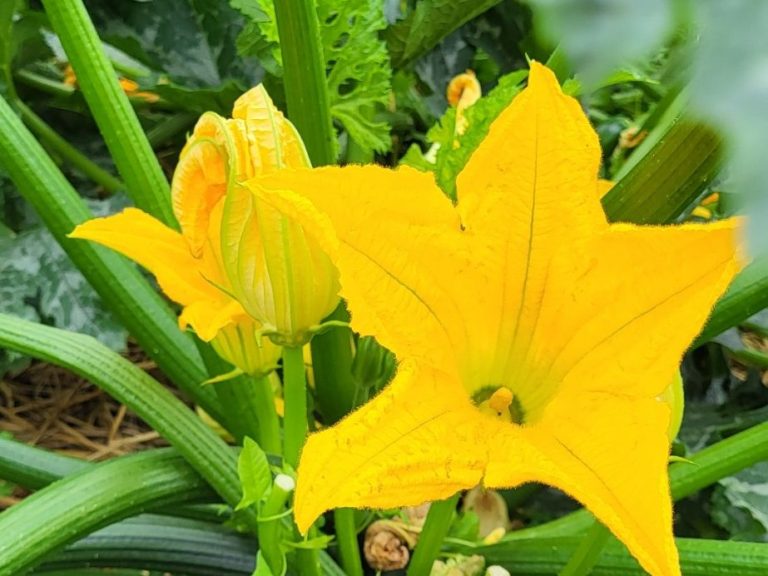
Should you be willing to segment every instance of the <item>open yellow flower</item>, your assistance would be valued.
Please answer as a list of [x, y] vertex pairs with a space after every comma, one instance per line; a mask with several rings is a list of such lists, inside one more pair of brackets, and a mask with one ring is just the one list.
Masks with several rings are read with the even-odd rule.
[[[298, 167], [309, 166], [308, 157], [296, 130], [275, 107], [262, 86], [258, 86], [240, 97], [235, 104], [232, 119], [226, 119], [214, 113], [206, 113], [201, 117], [181, 154], [172, 185], [172, 205], [182, 233], [171, 229], [142, 211], [130, 208], [117, 215], [92, 220], [76, 228], [71, 236], [95, 241], [118, 251], [136, 261], [154, 274], [164, 292], [184, 308], [179, 320], [182, 327], [190, 325], [203, 340], [210, 341], [220, 355], [246, 373], [255, 374], [272, 369], [279, 358], [280, 348], [261, 336], [269, 316], [252, 317], [233, 295], [243, 291], [241, 285], [234, 285], [226, 271], [233, 261], [247, 261], [243, 243], [232, 239], [231, 220], [238, 218], [250, 221], [251, 213], [242, 203], [238, 183], [259, 174], [265, 174], [286, 166]], [[315, 323], [333, 307], [325, 299]], [[336, 273], [334, 268], [332, 290], [336, 290]], [[259, 254], [259, 246], [248, 245]]]
[[294, 195], [310, 202], [334, 227], [338, 248], [333, 255], [341, 273], [342, 292], [351, 307], [353, 328], [374, 336], [397, 355], [400, 363], [396, 377], [378, 397], [333, 427], [309, 436], [300, 461], [295, 507], [297, 525], [305, 531], [322, 511], [335, 507], [393, 507], [440, 499], [481, 483], [492, 488], [539, 481], [562, 489], [583, 503], [624, 542], [646, 570], [657, 576], [679, 575], [667, 473], [669, 406], [657, 398], [675, 376], [682, 353], [703, 325], [712, 306], [739, 267], [735, 221], [707, 225], [643, 226], [607, 223], [598, 198], [599, 141], [575, 99], [563, 95], [553, 73], [534, 62], [528, 86], [499, 117], [458, 178], [458, 204], [455, 208], [436, 186], [431, 175], [404, 168], [393, 171], [373, 166], [282, 171], [247, 183], [257, 197], [304, 221], [313, 216], [293, 202]]

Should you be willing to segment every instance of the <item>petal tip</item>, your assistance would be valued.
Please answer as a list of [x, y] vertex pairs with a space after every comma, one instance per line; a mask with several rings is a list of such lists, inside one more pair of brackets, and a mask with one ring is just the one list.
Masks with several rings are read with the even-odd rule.
[[545, 65], [538, 62], [533, 59], [530, 63], [530, 68], [528, 86], [534, 88], [541, 88], [554, 89], [558, 93], [562, 93], [559, 81], [552, 70]]

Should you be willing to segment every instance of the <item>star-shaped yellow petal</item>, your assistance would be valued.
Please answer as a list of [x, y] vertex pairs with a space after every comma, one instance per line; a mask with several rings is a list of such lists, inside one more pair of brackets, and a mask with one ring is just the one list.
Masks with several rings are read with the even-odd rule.
[[309, 437], [300, 465], [295, 507], [298, 525], [305, 530], [322, 511], [334, 507], [392, 507], [441, 498], [480, 482], [495, 488], [537, 480], [560, 488], [580, 500], [623, 541], [645, 569], [655, 576], [678, 576], [679, 570], [671, 523], [671, 506], [667, 475], [669, 407], [657, 398], [673, 378], [683, 352], [703, 324], [711, 308], [739, 267], [736, 221], [704, 226], [644, 227], [608, 224], [598, 201], [606, 186], [598, 181], [600, 151], [597, 138], [576, 101], [562, 93], [553, 73], [534, 62], [527, 87], [499, 117], [457, 180], [459, 201], [455, 208], [439, 191], [430, 176], [406, 169], [391, 171], [371, 166], [282, 171], [247, 183], [258, 198], [284, 198], [280, 210], [306, 225], [318, 217], [291, 205], [291, 194], [307, 199], [330, 221], [339, 242], [334, 257], [357, 331], [375, 336], [401, 360], [397, 377], [377, 398], [335, 426]]

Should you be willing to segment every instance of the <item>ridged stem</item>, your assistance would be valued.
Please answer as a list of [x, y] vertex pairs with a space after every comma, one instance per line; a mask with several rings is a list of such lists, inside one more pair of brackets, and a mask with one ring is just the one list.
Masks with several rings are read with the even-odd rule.
[[596, 520], [584, 536], [566, 565], [559, 574], [559, 576], [588, 576], [599, 560], [604, 547], [609, 540], [611, 534], [607, 527]]
[[0, 98], [0, 165], [5, 169], [23, 197], [33, 206], [50, 232], [103, 300], [107, 308], [111, 310], [166, 375], [217, 420], [224, 420], [213, 391], [200, 385], [208, 377], [190, 337], [179, 331], [176, 316], [166, 303], [132, 265], [116, 254], [86, 241], [69, 239], [67, 235], [79, 224], [93, 217], [80, 197], [4, 99]]
[[149, 509], [213, 496], [202, 478], [173, 451], [154, 450], [108, 461], [68, 477], [32, 495], [19, 504], [0, 514], [0, 576], [12, 576], [24, 573], [51, 552], [104, 526]]
[[292, 347], [285, 346], [283, 350], [283, 377], [285, 408], [284, 425], [284, 458], [294, 469], [298, 467], [299, 456], [307, 435], [308, 429], [307, 395], [305, 371], [302, 348], [300, 346]]
[[19, 111], [24, 122], [48, 148], [52, 150], [88, 178], [100, 186], [108, 193], [113, 193], [125, 188], [124, 184], [117, 178], [96, 164], [64, 139], [27, 106], [20, 101], [16, 101], [15, 106]]
[[176, 226], [176, 221], [172, 211], [169, 184], [149, 143], [127, 96], [120, 85], [116, 71], [106, 55], [95, 28], [89, 17], [82, 0], [43, 0], [45, 11], [54, 30], [58, 36], [77, 76], [79, 86], [98, 125], [126, 187], [127, 192], [137, 206], [170, 226]]
[[347, 575], [352, 576], [363, 576], [363, 572], [356, 527], [355, 518], [355, 510], [348, 508], [341, 508], [334, 510], [334, 521], [341, 566]]
[[429, 576], [433, 565], [438, 556], [444, 539], [447, 534], [459, 497], [459, 493], [445, 500], [435, 502], [431, 504], [413, 556], [408, 566], [407, 576]]
[[249, 384], [253, 389], [253, 396], [258, 417], [259, 442], [262, 449], [269, 454], [282, 455], [282, 450], [279, 418], [275, 406], [275, 396], [269, 376], [249, 377]]
[[336, 158], [336, 138], [331, 119], [326, 77], [326, 67], [321, 40], [316, 4], [313, 0], [275, 0], [274, 4], [283, 63], [285, 92], [289, 117], [299, 131], [314, 165], [333, 164]]
[[[205, 478], [227, 503], [235, 507], [242, 498], [236, 457], [226, 444], [186, 406], [167, 389], [138, 367], [90, 337], [37, 324], [0, 313], [0, 346], [67, 368], [92, 382], [128, 407], [171, 443], [200, 475]], [[243, 510], [243, 519], [256, 529], [255, 513], [251, 510]]]

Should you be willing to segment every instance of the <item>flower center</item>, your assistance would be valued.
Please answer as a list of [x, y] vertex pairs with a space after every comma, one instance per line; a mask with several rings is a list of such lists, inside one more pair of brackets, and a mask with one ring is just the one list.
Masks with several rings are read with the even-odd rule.
[[517, 396], [507, 387], [490, 385], [479, 389], [472, 396], [472, 401], [479, 410], [484, 413], [515, 424], [523, 424], [525, 419], [525, 413]]

